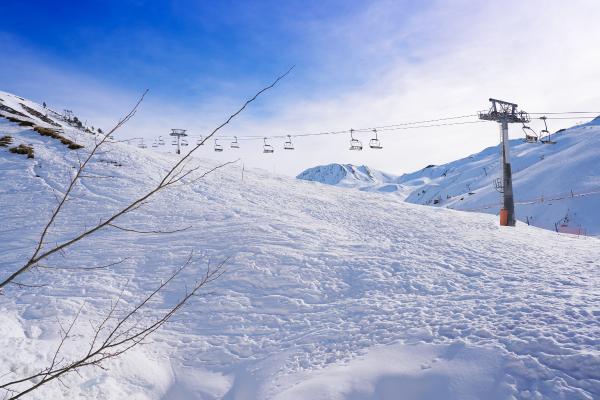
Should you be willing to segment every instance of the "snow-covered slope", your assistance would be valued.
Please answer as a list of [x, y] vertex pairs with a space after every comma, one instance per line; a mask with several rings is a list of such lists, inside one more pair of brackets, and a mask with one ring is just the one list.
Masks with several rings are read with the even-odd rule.
[[[517, 218], [539, 227], [573, 233], [600, 235], [600, 139], [600, 129], [597, 119], [590, 123], [565, 130], [552, 136], [553, 144], [529, 143], [519, 140], [511, 140], [510, 147]], [[497, 213], [500, 207], [501, 195], [494, 187], [494, 180], [501, 176], [499, 147], [496, 146], [460, 160], [402, 176], [398, 182], [415, 188], [406, 200], [418, 204], [426, 204], [462, 210]]]
[[[555, 144], [527, 143], [521, 140], [511, 140], [510, 144], [517, 219], [542, 228], [577, 234], [600, 235], [600, 145], [600, 117], [589, 123], [571, 128], [552, 135]], [[494, 146], [474, 155], [443, 165], [429, 165], [421, 170], [398, 177], [382, 174], [386, 179], [382, 181], [374, 180], [372, 184], [363, 184], [364, 178], [347, 173], [347, 169], [357, 170], [357, 167], [333, 165], [312, 168], [301, 173], [298, 178], [318, 181], [327, 184], [345, 187], [356, 187], [366, 190], [379, 190], [387, 184], [398, 188], [410, 203], [497, 214], [501, 204], [501, 194], [494, 188], [494, 180], [501, 177], [500, 146]], [[371, 172], [367, 167], [359, 167]]]
[[[22, 279], [22, 283], [48, 285], [40, 288], [9, 287], [0, 299], [0, 382], [46, 366], [59, 339], [59, 322], [69, 322], [85, 301], [81, 330], [102, 318], [123, 286], [126, 305], [151, 290], [194, 250], [199, 261], [154, 305], [158, 310], [168, 306], [186, 286], [204, 272], [204, 265], [229, 258], [226, 274], [210, 287], [211, 294], [197, 298], [147, 344], [108, 364], [108, 370], [86, 369], [29, 396], [33, 399], [83, 398], [88, 399], [395, 399], [401, 394], [408, 399], [592, 399], [600, 397], [600, 240], [557, 234], [521, 224], [514, 228], [500, 228], [494, 216], [413, 205], [387, 194], [353, 191], [274, 175], [257, 170], [242, 172], [240, 166], [230, 165], [201, 180], [164, 192], [121, 223], [139, 230], [173, 229], [191, 225], [191, 229], [166, 235], [147, 235], [115, 230], [102, 231], [50, 262], [61, 267], [97, 266], [129, 257], [121, 264], [95, 271], [36, 269]], [[0, 275], [13, 271], [31, 254], [35, 239], [78, 160], [75, 152], [26, 128], [0, 119], [0, 134], [10, 134], [16, 142], [31, 143], [36, 150], [34, 160], [0, 149]], [[58, 221], [48, 241], [60, 241], [101, 218], [153, 185], [177, 156], [150, 152], [116, 142], [90, 164], [89, 175], [104, 178], [84, 178], [64, 217]], [[89, 147], [93, 136], [72, 130], [65, 133]], [[197, 158], [190, 167], [201, 165], [200, 173], [216, 164]]]
[[363, 165], [357, 166], [350, 164], [337, 164], [336, 163], [310, 168], [297, 175], [297, 179], [318, 182], [325, 184], [349, 188], [356, 188], [363, 191], [384, 192], [397, 194], [402, 196], [405, 195], [405, 188], [398, 184], [398, 177], [390, 174], [375, 170]]
[[86, 130], [91, 133], [91, 129], [84, 127], [72, 113], [67, 115], [55, 111], [44, 105], [39, 104], [16, 95], [6, 92], [0, 91], [0, 117], [11, 120], [25, 126], [30, 126], [34, 125], [56, 129], [67, 129], [78, 128]]

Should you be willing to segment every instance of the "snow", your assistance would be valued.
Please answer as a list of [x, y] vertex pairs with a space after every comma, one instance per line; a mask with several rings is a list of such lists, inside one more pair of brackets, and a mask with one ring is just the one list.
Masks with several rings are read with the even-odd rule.
[[504, 375], [505, 361], [498, 352], [492, 349], [470, 348], [460, 341], [449, 345], [431, 345], [421, 344], [378, 347], [344, 365], [335, 365], [327, 367], [322, 371], [306, 373], [299, 383], [277, 395], [275, 399], [363, 399], [367, 398], [382, 399], [397, 399], [400, 393], [402, 398], [430, 400], [444, 399], [453, 400], [476, 399], [508, 399], [511, 393], [510, 380]]
[[[516, 139], [510, 141], [510, 150], [515, 198], [515, 211], [518, 219], [541, 228], [579, 234], [600, 235], [600, 212], [597, 205], [600, 200], [600, 124], [600, 117], [590, 122], [551, 135], [556, 144], [529, 143]], [[357, 188], [364, 191], [396, 192], [411, 203], [469, 211], [497, 214], [501, 206], [501, 195], [494, 187], [494, 179], [501, 177], [500, 164], [500, 147], [495, 146], [454, 162], [438, 166], [430, 165], [418, 171], [397, 177], [377, 172], [387, 178], [366, 183], [360, 175], [345, 173], [342, 180], [329, 179], [328, 171], [335, 169], [343, 171], [356, 170], [356, 166], [333, 164], [329, 166], [311, 168], [301, 173], [298, 178], [349, 188]], [[372, 172], [368, 167], [361, 167]]]
[[[115, 230], [104, 230], [47, 263], [68, 267], [100, 265], [131, 257], [120, 265], [94, 271], [37, 269], [24, 276], [23, 283], [50, 285], [33, 289], [7, 288], [0, 300], [0, 381], [18, 377], [46, 366], [59, 339], [58, 321], [69, 322], [83, 305], [79, 335], [66, 351], [71, 356], [84, 350], [90, 321], [99, 321], [124, 286], [124, 302], [129, 305], [151, 290], [194, 250], [198, 261], [154, 304], [156, 312], [168, 307], [207, 266], [228, 258], [226, 274], [208, 288], [210, 294], [195, 299], [145, 345], [106, 365], [108, 370], [86, 369], [27, 397], [33, 399], [87, 398], [179, 399], [391, 399], [403, 395], [409, 399], [600, 399], [600, 241], [595, 238], [558, 234], [519, 223], [516, 228], [499, 227], [495, 216], [411, 204], [385, 193], [353, 190], [274, 175], [260, 170], [244, 171], [234, 163], [200, 181], [164, 192], [121, 223], [142, 230], [192, 228], [167, 235], [143, 235]], [[4, 276], [25, 261], [56, 200], [77, 161], [76, 152], [29, 129], [0, 119], [0, 132], [34, 145], [34, 160], [0, 149], [0, 276]], [[176, 158], [115, 142], [90, 167], [89, 174], [106, 176], [98, 180], [84, 179], [48, 241], [61, 241], [148, 189]], [[65, 127], [65, 134], [89, 146], [93, 136]], [[205, 170], [216, 164], [200, 157], [192, 162]]]
[[328, 164], [307, 169], [298, 175], [296, 179], [319, 182], [325, 184], [349, 188], [356, 188], [363, 191], [375, 191], [393, 193], [400, 195], [404, 195], [404, 188], [397, 183], [399, 177], [372, 169], [366, 166], [356, 166], [349, 164]]
[[[46, 108], [41, 105], [23, 98], [7, 92], [0, 91], [0, 117], [12, 117], [24, 121], [31, 122], [43, 127], [66, 128], [70, 128], [70, 125], [62, 119], [59, 112]], [[25, 107], [35, 110], [33, 113]]]

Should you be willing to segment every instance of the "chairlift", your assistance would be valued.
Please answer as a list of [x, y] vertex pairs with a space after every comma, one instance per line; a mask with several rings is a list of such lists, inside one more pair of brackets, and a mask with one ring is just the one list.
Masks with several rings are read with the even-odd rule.
[[143, 149], [146, 148], [147, 148], [147, 146], [144, 142], [143, 139], [140, 139], [140, 143], [139, 141], [138, 147]]
[[[547, 121], [547, 116], [543, 116], [539, 118], [544, 121], [544, 123], [545, 129], [541, 130], [540, 133], [541, 138], [540, 141], [544, 144], [555, 144], [556, 142], [551, 140], [551, 135], [548, 129], [546, 119]], [[545, 136], [545, 139], [542, 138]]]
[[152, 145], [153, 148], [157, 148], [158, 146], [158, 142], [156, 141], [154, 141]]
[[504, 191], [504, 186], [502, 178], [498, 178], [495, 178], [493, 182], [494, 186], [494, 187], [498, 192], [503, 193]]
[[158, 145], [160, 146], [164, 146], [165, 144], [165, 142], [163, 138], [161, 137], [163, 136], [159, 136], [158, 141]]
[[199, 136], [199, 137], [196, 142], [196, 145], [203, 145], [203, 136]]
[[178, 143], [177, 139], [173, 139], [171, 143], [173, 146], [174, 144], [174, 146], [178, 144]]
[[188, 143], [186, 139], [182, 139], [181, 142], [181, 146], [188, 146]]
[[263, 153], [274, 153], [274, 149], [271, 145], [267, 143], [267, 139], [265, 136], [264, 140]]
[[381, 149], [383, 148], [379, 139], [378, 138], [376, 129], [371, 130], [375, 133], [375, 137], [373, 138], [369, 141], [369, 147], [373, 149]]
[[534, 130], [523, 122], [523, 126], [522, 129], [525, 135], [525, 141], [528, 143], [536, 143], [538, 140], [538, 136]]
[[234, 136], [234, 141], [231, 142], [230, 147], [231, 148], [238, 149], [240, 148], [239, 143], [237, 137], [238, 136]]
[[350, 147], [349, 149], [351, 150], [355, 150], [359, 151], [363, 149], [362, 144], [360, 140], [354, 138], [353, 135], [354, 129], [350, 129], [351, 138]]
[[293, 144], [291, 140], [291, 136], [289, 135], [287, 135], [288, 139], [284, 144], [284, 150], [294, 150], [294, 148]]
[[214, 151], [217, 152], [222, 152], [223, 150], [223, 149], [222, 145], [218, 144], [218, 139], [215, 138], [214, 141]]

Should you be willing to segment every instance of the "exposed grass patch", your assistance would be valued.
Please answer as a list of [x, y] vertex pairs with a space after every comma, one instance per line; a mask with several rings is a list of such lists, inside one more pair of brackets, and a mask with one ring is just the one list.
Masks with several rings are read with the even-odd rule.
[[14, 117], [9, 116], [5, 116], [3, 117], [10, 121], [16, 123], [21, 126], [26, 126], [30, 127], [35, 125], [33, 122], [29, 121], [22, 120]]
[[30, 114], [33, 115], [43, 121], [52, 125], [60, 127], [60, 124], [57, 123], [40, 112], [22, 103], [18, 103]]
[[65, 137], [59, 134], [59, 132], [51, 128], [42, 127], [38, 126], [34, 126], [34, 130], [42, 136], [48, 136], [58, 140], [63, 144], [67, 146], [68, 148], [73, 150], [82, 148], [85, 146], [80, 145]]
[[12, 143], [12, 136], [8, 135], [3, 135], [5, 136], [0, 137], [0, 147], [6, 147], [10, 144]]
[[10, 107], [3, 104], [0, 104], [0, 111], [4, 111], [18, 116], [27, 117], [26, 115]]
[[23, 144], [17, 145], [19, 146], [8, 148], [11, 153], [27, 155], [27, 158], [34, 158], [34, 152], [33, 147], [28, 145]]

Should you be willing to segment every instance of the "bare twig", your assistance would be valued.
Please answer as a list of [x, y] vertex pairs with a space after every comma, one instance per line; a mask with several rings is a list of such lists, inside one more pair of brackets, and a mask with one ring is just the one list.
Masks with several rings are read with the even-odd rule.
[[171, 230], [149, 230], [147, 231], [134, 229], [132, 228], [126, 228], [118, 225], [112, 224], [108, 225], [119, 230], [136, 233], [143, 234], [168, 234], [182, 232], [187, 230], [191, 228], [193, 226], [188, 226], [184, 228], [177, 229]]
[[[225, 260], [213, 268], [209, 267], [191, 289], [187, 291], [175, 304], [152, 321], [142, 325], [135, 320], [147, 309], [151, 300], [177, 277], [186, 268], [192, 263], [192, 253], [183, 265], [175, 270], [170, 276], [126, 314], [118, 319], [114, 325], [108, 327], [109, 321], [113, 319], [118, 305], [123, 295], [124, 288], [111, 307], [106, 316], [94, 330], [94, 335], [86, 352], [77, 359], [66, 362], [62, 359], [61, 350], [70, 337], [70, 334], [80, 315], [83, 304], [66, 330], [61, 324], [61, 339], [53, 356], [50, 365], [39, 372], [26, 377], [14, 380], [0, 385], [0, 389], [9, 393], [7, 399], [14, 400], [23, 396], [54, 380], [60, 381], [65, 375], [85, 367], [92, 366], [105, 369], [104, 362], [108, 360], [119, 356], [136, 346], [142, 344], [147, 337], [168, 322], [170, 318], [204, 287], [220, 277], [224, 272], [223, 268]], [[30, 384], [25, 389], [20, 387], [27, 382]]]
[[147, 91], [143, 95], [135, 106], [111, 131], [107, 132], [93, 149], [77, 171], [66, 191], [60, 203], [53, 213], [49, 221], [43, 230], [33, 255], [24, 265], [0, 282], [0, 289], [33, 266], [49, 256], [66, 248], [90, 235], [110, 225], [118, 218], [134, 210], [156, 193], [188, 176], [195, 170], [183, 172], [180, 167], [184, 165], [192, 154], [209, 139], [225, 126], [263, 93], [272, 88], [282, 79], [289, 74], [294, 67], [291, 67], [287, 72], [276, 78], [274, 82], [259, 91], [244, 103], [241, 107], [218, 126], [188, 153], [173, 165], [157, 186], [109, 217], [103, 221], [72, 238], [47, 250], [42, 251], [42, 245], [51, 225], [52, 225], [86, 166], [96, 151], [109, 137], [113, 133], [130, 119], [136, 112]]
[[148, 91], [146, 90], [131, 111], [122, 118], [110, 131], [106, 133], [98, 143], [94, 145], [91, 151], [86, 158], [80, 165], [76, 173], [70, 182], [63, 196], [58, 205], [53, 212], [49, 220], [43, 229], [33, 254], [27, 263], [9, 276], [0, 283], [0, 288], [12, 281], [18, 276], [42, 259], [55, 252], [68, 246], [58, 245], [48, 252], [44, 252], [40, 255], [45, 238], [48, 233], [50, 228], [59, 214], [83, 171], [100, 146], [107, 140], [109, 136], [125, 124], [133, 117]]
[[39, 264], [34, 265], [37, 268], [47, 269], [64, 270], [93, 270], [110, 268], [110, 267], [121, 264], [127, 260], [131, 259], [131, 257], [126, 257], [118, 261], [98, 266], [88, 267], [66, 267], [50, 266]]

